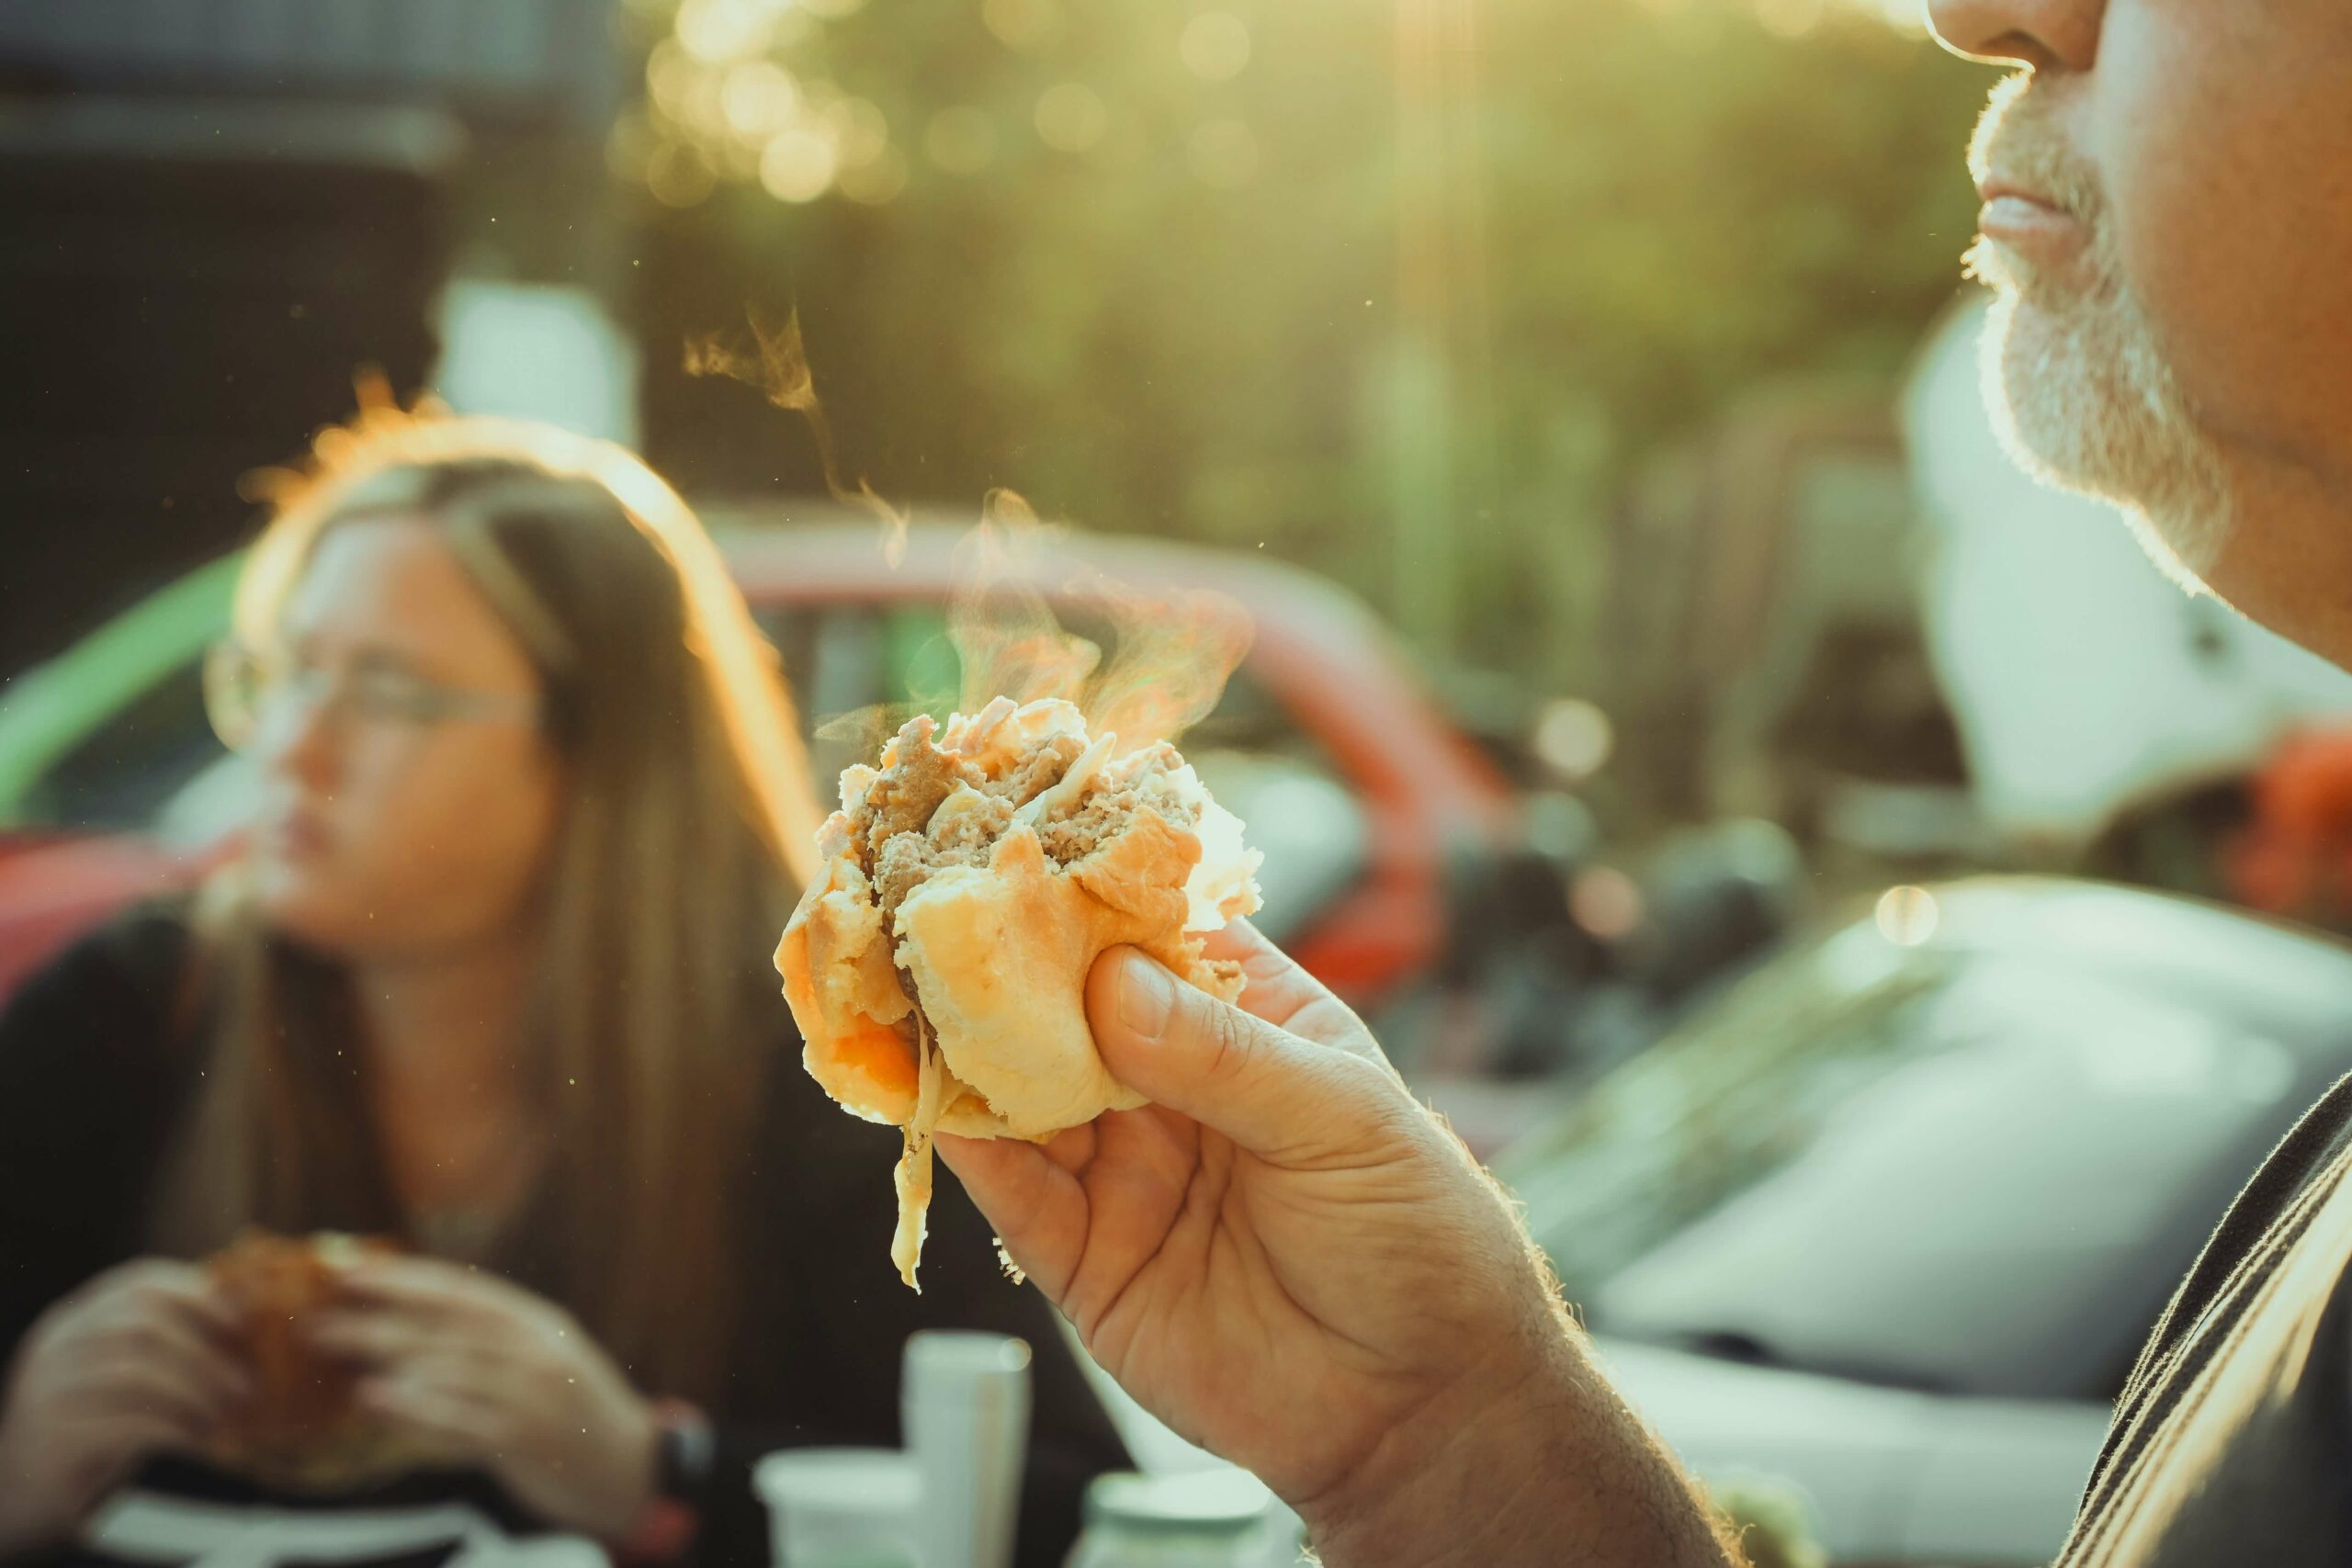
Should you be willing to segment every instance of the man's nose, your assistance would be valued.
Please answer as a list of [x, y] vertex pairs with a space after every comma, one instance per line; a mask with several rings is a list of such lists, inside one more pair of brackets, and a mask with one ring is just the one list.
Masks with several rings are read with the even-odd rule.
[[1937, 35], [1952, 51], [1987, 62], [2015, 63], [2033, 67], [2088, 71], [2095, 62], [2108, 0], [1927, 0], [1928, 17]]

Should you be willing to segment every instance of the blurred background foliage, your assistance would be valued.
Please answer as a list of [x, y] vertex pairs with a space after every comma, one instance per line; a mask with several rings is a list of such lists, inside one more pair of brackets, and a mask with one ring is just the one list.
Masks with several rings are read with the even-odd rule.
[[623, 15], [646, 63], [644, 100], [615, 128], [611, 161], [643, 207], [634, 295], [649, 366], [645, 434], [652, 458], [696, 492], [807, 492], [816, 469], [806, 434], [734, 388], [687, 379], [659, 346], [797, 301], [847, 467], [898, 500], [967, 505], [1001, 483], [1072, 523], [1263, 547], [1341, 578], [1387, 611], [1433, 660], [1573, 687], [1588, 678], [1610, 579], [1609, 519], [1644, 462], [1773, 382], [1828, 383], [1883, 398], [1922, 331], [1952, 296], [1975, 204], [1957, 152], [1985, 89], [1984, 73], [1943, 54], [1914, 26], [1835, 0], [1623, 0], [1474, 7], [1458, 0], [637, 0]]

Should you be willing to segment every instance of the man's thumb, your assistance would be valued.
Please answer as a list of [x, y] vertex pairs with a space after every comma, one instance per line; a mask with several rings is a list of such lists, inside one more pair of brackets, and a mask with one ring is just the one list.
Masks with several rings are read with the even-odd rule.
[[1131, 947], [1106, 952], [1090, 975], [1087, 998], [1090, 1021], [1106, 1065], [1120, 1081], [1156, 1102], [1184, 1113], [1255, 1153], [1267, 1154], [1299, 1143], [1310, 1128], [1329, 1129], [1335, 1100], [1345, 1101], [1353, 1087], [1350, 1074], [1332, 1070], [1344, 1055], [1313, 1044], [1180, 980], [1169, 969]]

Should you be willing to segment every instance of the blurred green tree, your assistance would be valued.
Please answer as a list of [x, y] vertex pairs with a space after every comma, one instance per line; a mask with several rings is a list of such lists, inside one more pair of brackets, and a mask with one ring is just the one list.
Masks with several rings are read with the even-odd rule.
[[684, 336], [796, 298], [848, 466], [896, 497], [970, 504], [998, 483], [1083, 526], [1196, 536], [1301, 559], [1363, 590], [1441, 660], [1574, 683], [1608, 582], [1605, 517], [1635, 466], [1764, 380], [1829, 377], [1884, 389], [1954, 288], [1974, 208], [1959, 153], [1985, 81], [1918, 34], [1833, 0], [1581, 0], [1571, 6], [1497, 6], [1475, 0], [630, 0], [649, 51], [647, 104], [615, 131], [615, 168], [639, 190], [648, 231], [639, 311], [649, 351], [648, 442], [657, 461], [700, 491], [808, 490], [815, 477], [801, 440], [738, 390], [685, 382], [672, 357]]

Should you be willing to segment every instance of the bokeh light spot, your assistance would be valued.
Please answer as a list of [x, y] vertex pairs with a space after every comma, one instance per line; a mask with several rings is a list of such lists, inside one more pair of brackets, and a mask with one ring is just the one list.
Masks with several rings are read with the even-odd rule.
[[1231, 13], [1212, 11], [1196, 16], [1187, 23], [1179, 39], [1179, 52], [1187, 68], [1205, 81], [1227, 81], [1238, 75], [1248, 66], [1252, 51], [1251, 35], [1246, 23]]
[[707, 63], [722, 63], [758, 53], [767, 42], [767, 8], [750, 0], [684, 0], [674, 25], [675, 36], [687, 53]]
[[1108, 125], [1108, 113], [1102, 97], [1090, 88], [1078, 83], [1062, 83], [1047, 89], [1039, 98], [1035, 114], [1035, 128], [1041, 140], [1055, 150], [1074, 153], [1086, 152], [1101, 142]]
[[666, 39], [653, 48], [649, 54], [646, 73], [649, 94], [657, 108], [673, 119], [682, 118], [687, 96], [703, 70], [674, 39]]
[[1614, 745], [1613, 729], [1606, 714], [1595, 705], [1583, 699], [1563, 698], [1545, 705], [1534, 728], [1532, 746], [1539, 760], [1554, 772], [1570, 781], [1584, 779], [1600, 771], [1609, 759]]
[[798, 107], [799, 94], [788, 72], [771, 60], [742, 62], [728, 69], [720, 92], [720, 107], [730, 130], [740, 137], [763, 144], [773, 135], [791, 123]]
[[833, 101], [825, 108], [824, 122], [833, 134], [840, 164], [844, 167], [867, 164], [880, 157], [890, 142], [888, 120], [882, 108], [864, 97], [849, 96]]
[[1603, 941], [1619, 941], [1637, 931], [1645, 915], [1645, 901], [1638, 886], [1628, 874], [1611, 867], [1596, 867], [1577, 876], [1569, 888], [1570, 911], [1579, 925]]
[[1062, 14], [1056, 0], [983, 0], [982, 22], [1001, 43], [1018, 51], [1035, 53], [1050, 46], [1061, 32]]
[[1940, 914], [1935, 898], [1926, 888], [1905, 886], [1890, 888], [1876, 905], [1876, 922], [1882, 934], [1891, 942], [1908, 947], [1922, 945], [1934, 935]]
[[762, 186], [776, 197], [789, 202], [803, 203], [814, 200], [831, 186], [837, 170], [837, 155], [831, 141], [812, 129], [797, 128], [783, 131], [771, 141], [760, 159], [759, 175]]

